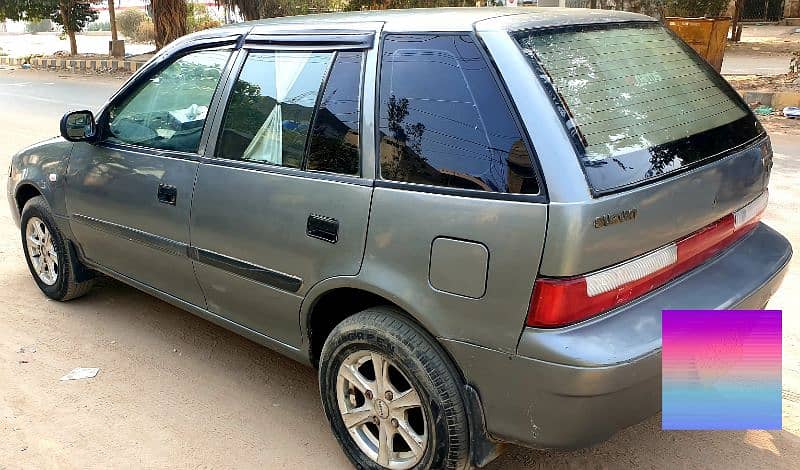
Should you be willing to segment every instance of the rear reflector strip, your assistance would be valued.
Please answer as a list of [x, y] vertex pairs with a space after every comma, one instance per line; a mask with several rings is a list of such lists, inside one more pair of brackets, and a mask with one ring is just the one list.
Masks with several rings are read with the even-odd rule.
[[677, 247], [674, 243], [658, 250], [613, 268], [609, 269], [586, 276], [587, 295], [591, 297], [614, 290], [623, 285], [636, 281], [678, 262]]
[[532, 295], [526, 325], [534, 327], [558, 327], [581, 321], [620, 306], [646, 294], [700, 265], [734, 243], [755, 226], [766, 207], [768, 196], [766, 192], [746, 206], [714, 222], [686, 237], [647, 254], [604, 270], [574, 278], [538, 278]]
[[740, 209], [734, 212], [734, 229], [737, 230], [751, 222], [765, 210], [768, 203], [768, 192], [765, 191], [764, 193], [747, 205]]

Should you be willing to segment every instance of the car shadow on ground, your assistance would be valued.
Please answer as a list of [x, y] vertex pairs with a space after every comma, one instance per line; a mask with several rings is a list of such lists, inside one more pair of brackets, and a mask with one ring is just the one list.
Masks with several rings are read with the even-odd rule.
[[[328, 428], [319, 400], [316, 371], [238, 335], [114, 280], [103, 278], [87, 297], [64, 304], [72, 315], [91, 317], [111, 334], [130, 335], [134, 338], [152, 337], [155, 343], [164, 343], [163, 348], [176, 346], [190, 370], [193, 362], [202, 362], [205, 369], [223, 383], [235, 384], [237, 391], [234, 395], [257, 396], [264, 395], [264, 387], [270, 387], [268, 403], [258, 408], [268, 413], [270, 404], [291, 410], [304, 410], [303, 417], [312, 428]], [[504, 454], [485, 468], [492, 469], [677, 468], [791, 468], [800, 460], [800, 438], [787, 431], [662, 431], [660, 414], [620, 432], [607, 441], [590, 448], [571, 451], [535, 450], [509, 445]], [[290, 393], [275, 394], [274, 389], [284, 389]]]

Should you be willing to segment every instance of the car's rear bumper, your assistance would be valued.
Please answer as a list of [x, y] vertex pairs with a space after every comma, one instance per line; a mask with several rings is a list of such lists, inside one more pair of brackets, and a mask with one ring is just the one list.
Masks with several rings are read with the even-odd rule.
[[569, 327], [549, 330], [526, 328], [521, 337], [517, 354], [509, 354], [458, 341], [442, 340], [444, 344], [459, 364], [468, 380], [478, 391], [483, 407], [488, 432], [493, 438], [536, 447], [571, 448], [585, 446], [607, 438], [617, 431], [655, 414], [661, 409], [661, 310], [667, 309], [762, 309], [784, 277], [792, 252], [789, 241], [772, 229], [761, 223], [749, 234], [720, 256], [652, 293], [612, 312]]

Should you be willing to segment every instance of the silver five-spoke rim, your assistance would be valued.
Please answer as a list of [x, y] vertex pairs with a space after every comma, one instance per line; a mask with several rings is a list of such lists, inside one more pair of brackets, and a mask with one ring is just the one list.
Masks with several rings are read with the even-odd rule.
[[28, 221], [26, 227], [26, 245], [29, 257], [34, 270], [39, 279], [46, 285], [53, 285], [57, 282], [59, 262], [53, 239], [51, 233], [43, 221], [37, 217], [31, 217]]
[[359, 448], [374, 461], [385, 467], [393, 469], [408, 469], [419, 463], [425, 452], [428, 439], [428, 424], [418, 392], [408, 379], [392, 361], [378, 352], [362, 350], [350, 354], [340, 366], [336, 383], [338, 406], [345, 426]]

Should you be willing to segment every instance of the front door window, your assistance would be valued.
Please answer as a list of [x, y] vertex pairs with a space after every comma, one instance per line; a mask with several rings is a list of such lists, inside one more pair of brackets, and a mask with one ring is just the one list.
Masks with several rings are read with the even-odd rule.
[[147, 147], [193, 153], [197, 151], [211, 101], [220, 79], [224, 67], [230, 55], [230, 51], [206, 50], [185, 55], [148, 79], [145, 84], [110, 109], [107, 141], [115, 143], [132, 144]]

